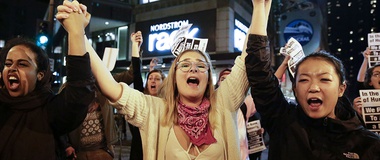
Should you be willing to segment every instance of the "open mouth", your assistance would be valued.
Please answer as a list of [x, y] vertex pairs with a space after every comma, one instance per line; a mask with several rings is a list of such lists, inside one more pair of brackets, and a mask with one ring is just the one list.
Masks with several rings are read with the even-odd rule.
[[195, 85], [198, 86], [199, 84], [199, 79], [192, 77], [191, 77], [187, 79], [187, 84], [191, 85]]
[[312, 107], [319, 107], [323, 102], [323, 101], [317, 98], [311, 98], [307, 100], [307, 103]]
[[151, 89], [156, 89], [156, 86], [155, 85], [151, 85]]
[[18, 78], [14, 76], [9, 76], [8, 80], [9, 82], [9, 88], [10, 90], [14, 90], [18, 88], [20, 83]]

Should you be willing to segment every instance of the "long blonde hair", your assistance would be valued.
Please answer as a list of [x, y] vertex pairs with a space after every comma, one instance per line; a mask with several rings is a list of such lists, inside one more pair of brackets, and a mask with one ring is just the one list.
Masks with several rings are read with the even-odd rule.
[[161, 120], [162, 125], [166, 125], [177, 124], [178, 115], [177, 108], [179, 99], [179, 95], [176, 80], [176, 65], [180, 58], [185, 54], [189, 52], [194, 52], [198, 53], [204, 57], [209, 66], [208, 75], [208, 84], [205, 91], [204, 96], [210, 100], [211, 105], [209, 109], [209, 120], [212, 128], [216, 128], [216, 119], [217, 113], [216, 111], [214, 91], [215, 91], [213, 83], [212, 76], [213, 71], [209, 55], [199, 50], [188, 49], [184, 51], [175, 58], [172, 64], [168, 73], [168, 77], [164, 80], [159, 90], [158, 95], [159, 97], [163, 98], [166, 103], [166, 106], [164, 110], [163, 117]]

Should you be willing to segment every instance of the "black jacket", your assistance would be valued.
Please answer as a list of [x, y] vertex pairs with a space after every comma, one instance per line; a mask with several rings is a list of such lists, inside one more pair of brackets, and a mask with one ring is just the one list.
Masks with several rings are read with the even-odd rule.
[[91, 71], [89, 55], [87, 54], [83, 56], [67, 56], [67, 86], [60, 94], [56, 95], [51, 91], [38, 88], [34, 91], [23, 97], [10, 97], [5, 88], [0, 91], [0, 160], [51, 160], [55, 159], [55, 137], [69, 132], [77, 127], [82, 122], [86, 115], [89, 103], [90, 104], [95, 96], [93, 88], [94, 84], [94, 80]]
[[339, 99], [335, 111], [338, 119], [332, 119], [327, 117], [319, 119], [314, 119], [310, 118], [305, 114], [300, 106], [288, 103], [280, 89], [278, 81], [271, 67], [270, 55], [268, 47], [268, 41], [267, 36], [249, 35], [247, 50], [248, 55], [246, 58], [246, 68], [253, 98], [258, 112], [260, 113], [262, 125], [270, 135], [269, 152], [268, 159], [275, 160], [279, 160], [283, 159], [290, 160], [324, 160], [331, 159], [335, 160], [354, 159], [373, 160], [380, 159], [380, 143], [379, 136], [372, 132], [364, 128], [361, 122], [351, 106], [348, 100], [344, 98]]

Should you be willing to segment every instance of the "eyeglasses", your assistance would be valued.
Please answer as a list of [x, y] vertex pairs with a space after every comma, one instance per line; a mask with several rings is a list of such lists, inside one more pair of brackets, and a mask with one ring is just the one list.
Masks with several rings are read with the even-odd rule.
[[201, 72], [203, 73], [204, 72], [208, 71], [209, 67], [208, 63], [200, 61], [196, 62], [184, 61], [179, 61], [181, 62], [177, 62], [176, 66], [182, 71], [184, 72], [188, 72], [192, 67], [195, 63], [196, 68]]

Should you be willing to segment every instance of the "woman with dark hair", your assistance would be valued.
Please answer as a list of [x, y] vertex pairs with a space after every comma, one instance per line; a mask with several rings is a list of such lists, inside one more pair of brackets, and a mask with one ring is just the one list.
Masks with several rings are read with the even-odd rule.
[[[371, 51], [370, 50], [368, 46], [367, 49], [363, 52], [363, 56], [364, 58], [362, 64], [358, 73], [357, 79], [359, 91], [361, 89], [380, 89], [380, 64], [377, 64], [369, 68], [368, 67], [368, 59]], [[362, 113], [362, 104], [361, 97], [358, 97], [354, 99], [353, 104], [354, 109], [361, 115]]]
[[35, 160], [47, 159], [52, 160], [56, 158], [55, 153], [55, 137], [67, 133], [77, 127], [83, 120], [86, 115], [87, 107], [94, 98], [94, 93], [93, 89], [94, 81], [91, 71], [89, 56], [80, 44], [84, 44], [84, 26], [88, 25], [88, 20], [84, 19], [74, 19], [66, 22], [69, 35], [68, 38], [69, 46], [67, 60], [67, 85], [66, 89], [56, 96], [52, 91], [50, 85], [51, 75], [48, 56], [43, 50], [30, 41], [20, 38], [14, 39], [8, 42], [1, 52], [2, 57], [1, 62], [4, 66], [3, 67], [1, 79], [0, 102], [0, 159]]
[[380, 89], [380, 64], [376, 64], [367, 70], [365, 75], [364, 84], [363, 84], [365, 88], [370, 89]]
[[166, 76], [165, 75], [161, 70], [157, 69], [152, 69], [147, 75], [147, 80], [144, 89], [144, 93], [149, 95], [156, 96], [157, 96], [158, 92], [159, 89]]
[[[273, 160], [290, 159], [304, 160], [327, 159], [380, 159], [380, 137], [364, 127], [355, 111], [351, 106], [350, 102], [344, 95], [346, 84], [344, 68], [341, 61], [333, 56], [325, 52], [318, 52], [308, 55], [297, 64], [293, 83], [293, 89], [297, 104], [289, 103], [285, 98], [279, 86], [278, 80], [271, 67], [271, 64], [268, 39], [266, 29], [264, 28], [255, 32], [250, 32], [247, 48], [246, 66], [247, 76], [251, 87], [251, 93], [257, 109], [261, 116], [261, 123], [264, 129], [268, 132], [270, 137], [268, 158]], [[270, 0], [255, 0], [255, 8], [259, 5], [265, 5], [271, 2]]]

